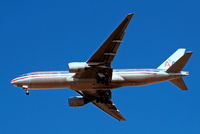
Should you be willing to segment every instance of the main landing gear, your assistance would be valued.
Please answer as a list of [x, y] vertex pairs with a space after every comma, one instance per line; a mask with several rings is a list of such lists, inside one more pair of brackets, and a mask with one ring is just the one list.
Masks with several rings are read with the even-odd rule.
[[26, 95], [30, 95], [29, 94], [28, 86], [24, 85], [22, 86], [23, 90], [27, 91], [26, 92]]

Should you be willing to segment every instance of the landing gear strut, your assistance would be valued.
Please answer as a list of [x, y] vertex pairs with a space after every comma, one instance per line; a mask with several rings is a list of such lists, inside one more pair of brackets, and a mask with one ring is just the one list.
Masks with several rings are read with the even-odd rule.
[[29, 94], [28, 86], [24, 85], [22, 86], [23, 90], [27, 91], [26, 92], [26, 95], [30, 95]]

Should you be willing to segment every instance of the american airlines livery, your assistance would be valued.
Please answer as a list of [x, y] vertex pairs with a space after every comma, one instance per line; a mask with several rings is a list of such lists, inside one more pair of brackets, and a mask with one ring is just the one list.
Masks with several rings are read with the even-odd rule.
[[173, 84], [182, 90], [188, 90], [182, 78], [182, 77], [190, 74], [182, 70], [185, 65], [192, 54], [192, 52], [185, 52], [185, 48], [180, 48], [165, 61], [159, 66], [155, 69], [114, 69], [111, 67], [111, 63], [116, 54], [116, 53], [125, 33], [125, 30], [131, 19], [133, 15], [132, 13], [127, 15], [117, 27], [103, 43], [89, 59], [85, 62], [73, 62], [68, 64], [69, 71], [57, 71], [35, 72], [25, 74], [12, 80], [11, 84], [17, 87], [19, 87], [25, 90], [27, 95], [29, 95], [29, 89], [39, 89], [64, 88], [68, 88], [72, 89], [77, 92], [80, 96], [73, 97], [68, 99], [69, 106], [73, 107], [77, 107], [82, 106], [90, 102], [105, 112], [119, 121], [124, 121], [125, 119], [120, 113], [111, 100], [111, 89], [119, 88], [125, 86], [134, 86], [145, 85], [159, 82], [168, 80]]

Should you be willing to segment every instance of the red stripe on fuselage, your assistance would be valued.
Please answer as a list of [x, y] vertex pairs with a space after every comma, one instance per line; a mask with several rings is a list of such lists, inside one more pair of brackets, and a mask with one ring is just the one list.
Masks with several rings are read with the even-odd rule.
[[144, 72], [138, 72], [132, 73], [128, 73], [124, 72], [126, 73], [115, 73], [118, 74], [150, 74], [157, 75], [157, 73]]
[[[11, 83], [16, 81], [19, 80], [30, 78], [37, 78], [38, 77], [39, 78], [44, 77], [48, 77], [57, 76], [55, 77], [60, 76], [73, 76], [71, 74], [65, 75], [53, 75], [49, 74], [51, 75], [35, 75], [31, 76], [30, 74], [30, 76], [26, 76], [18, 78], [15, 79], [11, 81]], [[132, 71], [132, 73], [128, 73], [124, 72], [125, 73], [115, 73], [118, 74], [150, 74], [157, 75], [157, 73], [143, 72], [137, 72], [133, 73]]]
[[42, 77], [46, 77], [59, 76], [72, 76], [70, 75], [35, 75], [31, 76], [28, 76], [17, 78], [11, 81], [11, 83], [16, 81], [19, 80], [30, 78], [33, 78], [38, 77], [38, 78]]
[[14, 82], [18, 80], [29, 78], [29, 76], [25, 76], [25, 77], [16, 78], [10, 82], [10, 83]]

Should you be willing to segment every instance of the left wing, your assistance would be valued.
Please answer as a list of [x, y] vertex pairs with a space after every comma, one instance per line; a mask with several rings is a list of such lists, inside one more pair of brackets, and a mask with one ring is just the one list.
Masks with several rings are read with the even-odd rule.
[[121, 114], [119, 111], [112, 102], [111, 99], [111, 91], [109, 90], [99, 90], [94, 92], [88, 91], [75, 91], [78, 93], [83, 96], [86, 100], [90, 100], [92, 101], [88, 101], [92, 103], [100, 109], [106, 113], [119, 121], [124, 121], [126, 120]]
[[98, 82], [98, 79], [101, 83], [105, 83], [107, 84], [111, 81], [112, 75], [112, 70], [111, 63], [116, 54], [117, 51], [119, 46], [122, 41], [125, 31], [125, 30], [129, 23], [133, 15], [133, 13], [129, 14], [128, 14], [117, 27], [103, 43], [97, 50], [87, 61], [87, 64], [91, 67], [83, 72], [77, 73], [72, 77], [76, 78], [80, 78], [78, 79], [84, 78], [97, 79]]

